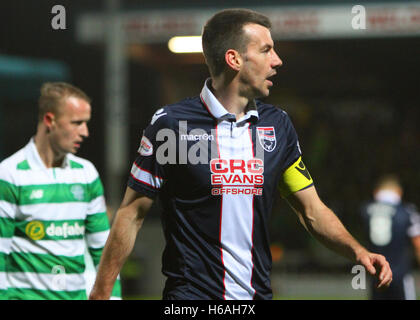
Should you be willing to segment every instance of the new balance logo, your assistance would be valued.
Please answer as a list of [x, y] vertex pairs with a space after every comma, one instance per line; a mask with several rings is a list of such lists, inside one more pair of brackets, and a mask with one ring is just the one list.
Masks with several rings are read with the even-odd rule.
[[37, 189], [39, 190], [34, 190], [32, 191], [30, 197], [28, 198], [33, 199], [41, 199], [43, 196], [43, 190], [41, 189]]

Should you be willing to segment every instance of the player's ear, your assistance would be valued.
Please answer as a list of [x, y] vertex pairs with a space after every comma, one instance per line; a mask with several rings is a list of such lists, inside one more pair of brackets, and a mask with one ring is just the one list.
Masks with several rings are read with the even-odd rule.
[[50, 112], [46, 112], [43, 117], [43, 122], [46, 127], [50, 130], [53, 125], [55, 121], [55, 117], [54, 113]]
[[233, 49], [228, 49], [225, 54], [225, 59], [226, 63], [232, 70], [239, 71], [242, 65], [243, 61], [241, 56], [238, 51], [237, 51]]

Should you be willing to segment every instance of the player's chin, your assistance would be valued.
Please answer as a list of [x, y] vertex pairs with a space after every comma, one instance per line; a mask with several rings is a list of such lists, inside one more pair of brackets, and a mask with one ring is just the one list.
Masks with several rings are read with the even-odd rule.
[[67, 153], [70, 153], [75, 154], [79, 151], [80, 147], [80, 145], [78, 146], [74, 146], [70, 147], [67, 149]]
[[269, 96], [270, 92], [270, 88], [267, 86], [259, 86], [254, 88], [253, 93], [254, 98], [264, 98]]
[[263, 92], [264, 96], [268, 96], [270, 93], [271, 88], [273, 87], [273, 83], [269, 81], [267, 81], [263, 87], [262, 94]]
[[266, 87], [262, 90], [261, 91], [261, 97], [268, 97], [270, 93], [270, 87]]

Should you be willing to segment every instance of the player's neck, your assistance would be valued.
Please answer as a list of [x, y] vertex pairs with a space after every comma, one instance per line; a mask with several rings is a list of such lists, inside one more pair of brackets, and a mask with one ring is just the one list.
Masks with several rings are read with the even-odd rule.
[[235, 114], [237, 120], [244, 116], [246, 107], [249, 103], [249, 99], [245, 97], [240, 95], [239, 85], [236, 81], [232, 80], [228, 80], [221, 76], [215, 79], [213, 77], [211, 84], [211, 89], [213, 93], [218, 100], [229, 113]]
[[47, 168], [58, 167], [62, 166], [65, 155], [55, 152], [53, 147], [46, 132], [42, 128], [38, 128], [37, 132], [34, 138], [34, 142], [37, 149], [39, 155], [42, 161]]

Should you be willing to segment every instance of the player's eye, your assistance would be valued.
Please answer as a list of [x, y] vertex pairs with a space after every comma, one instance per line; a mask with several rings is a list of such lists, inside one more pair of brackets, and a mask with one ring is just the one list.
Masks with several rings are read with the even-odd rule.
[[267, 47], [265, 48], [264, 48], [262, 52], [266, 54], [270, 53], [272, 49], [272, 47]]
[[85, 121], [73, 121], [72, 123], [77, 126], [81, 126]]

